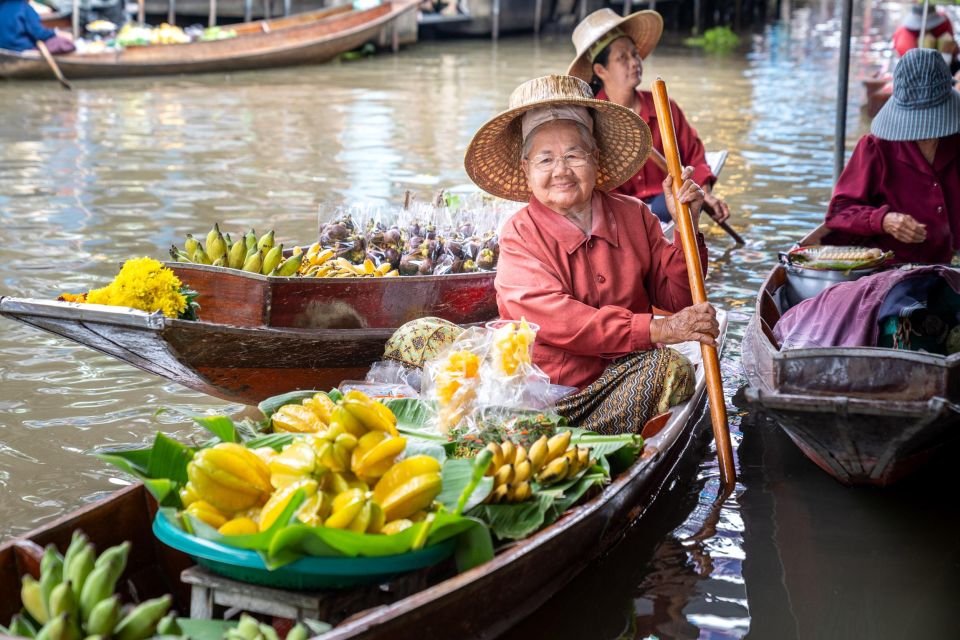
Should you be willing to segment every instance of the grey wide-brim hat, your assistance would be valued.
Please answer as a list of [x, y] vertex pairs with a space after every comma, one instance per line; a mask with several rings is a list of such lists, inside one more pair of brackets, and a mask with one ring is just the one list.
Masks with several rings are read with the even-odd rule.
[[945, 137], [960, 132], [960, 92], [953, 90], [953, 81], [946, 63], [938, 51], [929, 49], [910, 49], [901, 59], [894, 70], [893, 79], [893, 95], [874, 118], [871, 127], [871, 133], [881, 139], [893, 141], [913, 141]]
[[[923, 12], [923, 6], [920, 4], [911, 6], [911, 10], [904, 19], [903, 25], [906, 29], [919, 32], [921, 27]], [[926, 30], [928, 31], [940, 26], [947, 19], [944, 15], [936, 11], [935, 6], [929, 6], [927, 11]]]

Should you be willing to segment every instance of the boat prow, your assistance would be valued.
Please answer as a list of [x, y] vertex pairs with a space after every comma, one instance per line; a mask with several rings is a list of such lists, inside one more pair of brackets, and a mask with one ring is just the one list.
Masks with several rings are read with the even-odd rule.
[[775, 419], [794, 442], [819, 466], [844, 484], [887, 486], [917, 469], [960, 437], [960, 353], [949, 356], [873, 347], [841, 347], [780, 350], [773, 331], [782, 311], [786, 269], [779, 265], [772, 270], [759, 291], [755, 309], [742, 343], [742, 362], [749, 384], [747, 399]]

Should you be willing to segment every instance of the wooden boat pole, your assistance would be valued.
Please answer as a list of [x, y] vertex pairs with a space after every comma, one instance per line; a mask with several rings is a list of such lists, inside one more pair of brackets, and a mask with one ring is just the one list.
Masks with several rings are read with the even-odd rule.
[[169, 0], [168, 19], [168, 23], [172, 25], [176, 25], [176, 0]]
[[248, 23], [252, 21], [252, 14], [253, 0], [244, 0], [244, 22]]
[[535, 6], [534, 19], [534, 33], [537, 38], [540, 34], [540, 25], [542, 17], [542, 4], [543, 0], [536, 0]]
[[79, 0], [72, 0], [72, 10], [71, 19], [72, 35], [75, 40], [79, 38]]
[[72, 86], [64, 76], [52, 54], [49, 51], [44, 41], [38, 40], [36, 43], [36, 48], [38, 49], [57, 79], [64, 89], [68, 90], [72, 90]]
[[142, 26], [145, 24], [145, 0], [138, 0], [138, 24]]
[[493, 41], [497, 41], [499, 36], [500, 4], [500, 0], [493, 0], [491, 12], [492, 12], [492, 18], [491, 35]]
[[208, 27], [212, 27], [216, 25], [217, 0], [210, 0], [209, 9]]
[[[673, 191], [678, 229], [682, 244], [693, 301], [696, 305], [707, 301], [694, 226], [688, 206], [679, 202], [678, 196], [681, 185], [681, 166], [677, 141], [666, 86], [663, 80], [658, 77], [653, 84], [653, 95], [669, 173], [673, 178]], [[722, 481], [724, 487], [732, 487], [736, 479], [717, 350], [715, 346], [700, 344], [709, 399], [711, 416]]]

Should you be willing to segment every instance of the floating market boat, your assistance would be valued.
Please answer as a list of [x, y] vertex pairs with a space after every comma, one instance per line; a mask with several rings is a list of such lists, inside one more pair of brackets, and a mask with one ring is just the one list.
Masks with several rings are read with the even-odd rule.
[[277, 278], [195, 264], [168, 263], [184, 283], [199, 293], [200, 321], [182, 320], [125, 308], [35, 299], [0, 297], [0, 315], [69, 339], [197, 391], [234, 402], [255, 404], [266, 398], [293, 389], [332, 388], [345, 379], [363, 379], [371, 364], [381, 359], [387, 339], [407, 320], [434, 315], [462, 324], [491, 320], [497, 315], [492, 272], [436, 276], [407, 276], [399, 278]]
[[[336, 627], [322, 638], [330, 640], [388, 638], [392, 640], [448, 637], [453, 633], [495, 638], [545, 602], [603, 552], [617, 542], [629, 526], [642, 518], [659, 493], [673, 481], [680, 457], [696, 448], [696, 427], [703, 408], [705, 384], [702, 366], [697, 366], [695, 393], [692, 398], [644, 426], [645, 447], [642, 457], [589, 500], [567, 511], [557, 522], [523, 540], [500, 548], [493, 560], [459, 575], [451, 564], [443, 564], [395, 579], [387, 584], [322, 593], [320, 617]], [[185, 615], [192, 600], [187, 586], [180, 581], [181, 572], [192, 564], [188, 557], [159, 543], [150, 532], [157, 506], [142, 484], [137, 483], [0, 546], [0, 620], [6, 620], [19, 609], [20, 575], [27, 572], [37, 573], [43, 546], [52, 542], [65, 549], [75, 528], [84, 530], [99, 550], [130, 539], [134, 544], [127, 571], [119, 584], [133, 586], [141, 600], [169, 592], [176, 597], [175, 607]], [[695, 363], [699, 363], [699, 350], [695, 344], [678, 345]], [[276, 592], [286, 603], [302, 594], [294, 592]], [[726, 328], [725, 314], [720, 314], [722, 336]]]
[[841, 347], [780, 350], [772, 330], [787, 307], [784, 293], [788, 275], [786, 266], [780, 264], [772, 269], [759, 291], [754, 312], [742, 342], [742, 361], [749, 385], [746, 398], [774, 418], [794, 442], [814, 462], [839, 481], [849, 484], [887, 485], [919, 468], [941, 449], [960, 438], [960, 353], [949, 356], [877, 347]]
[[[454, 37], [475, 36], [491, 36], [495, 20], [497, 21], [499, 33], [517, 33], [535, 30], [537, 0], [515, 0], [497, 3], [493, 0], [469, 0], [464, 4], [466, 11], [450, 15], [439, 13], [421, 13], [418, 20], [421, 31], [428, 36]], [[540, 26], [552, 18], [556, 3], [552, 0], [539, 0], [541, 4]], [[499, 16], [495, 19], [493, 7], [499, 3]]]
[[[219, 40], [164, 45], [132, 46], [121, 50], [96, 53], [73, 53], [56, 57], [59, 66], [66, 78], [101, 78], [234, 71], [317, 63], [323, 62], [378, 38], [384, 30], [392, 29], [396, 20], [415, 11], [415, 4], [407, 0], [396, 0], [367, 10], [353, 11], [347, 6], [277, 19], [230, 26], [236, 33], [236, 37]], [[52, 71], [37, 51], [17, 52], [0, 50], [0, 77], [15, 79], [50, 79]]]

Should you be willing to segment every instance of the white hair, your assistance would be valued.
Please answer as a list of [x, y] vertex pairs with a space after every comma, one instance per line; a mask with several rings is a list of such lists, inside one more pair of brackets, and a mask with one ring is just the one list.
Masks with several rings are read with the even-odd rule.
[[[578, 132], [585, 151], [592, 153], [598, 148], [596, 140], [593, 135], [586, 126], [579, 122], [571, 120], [564, 121], [576, 126]], [[553, 120], [539, 125], [530, 132], [524, 140], [521, 151], [521, 159], [528, 159], [533, 140], [540, 128], [558, 120]]]

